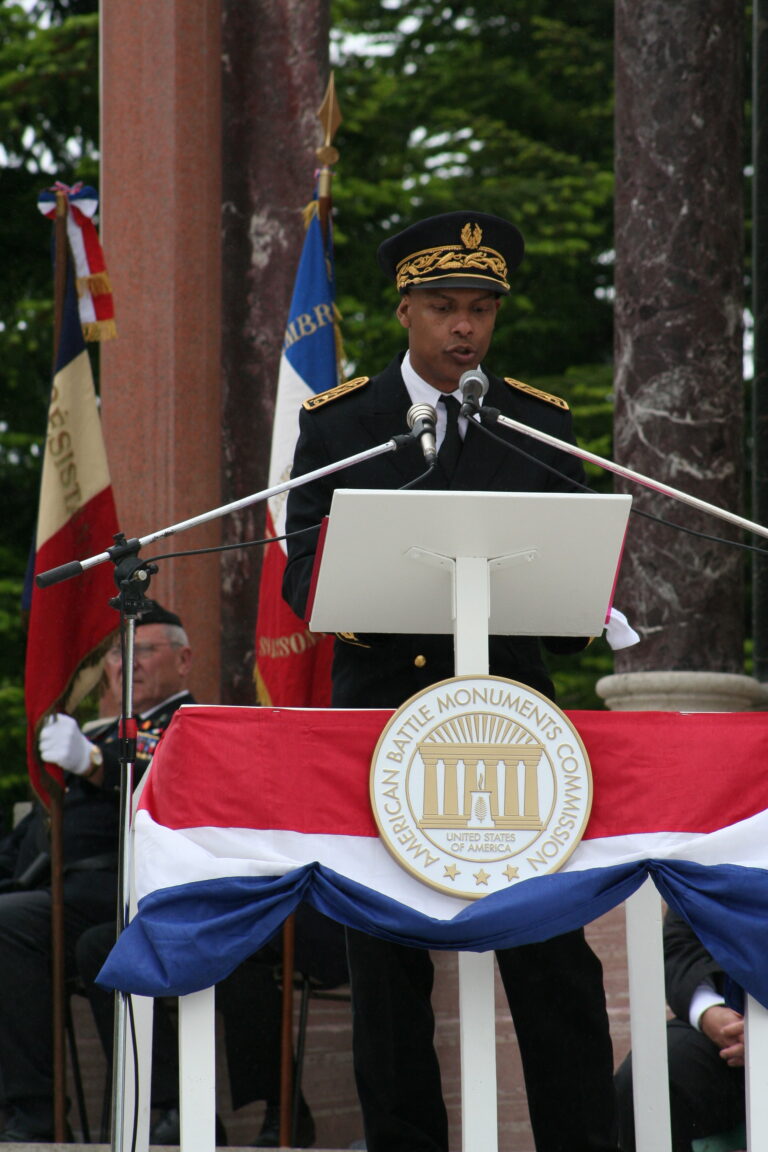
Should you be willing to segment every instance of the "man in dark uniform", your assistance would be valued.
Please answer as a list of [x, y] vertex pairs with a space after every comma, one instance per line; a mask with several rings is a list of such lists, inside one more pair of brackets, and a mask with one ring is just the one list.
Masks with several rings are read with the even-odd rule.
[[[673, 1152], [690, 1152], [692, 1141], [731, 1131], [745, 1122], [744, 1017], [726, 1004], [724, 993], [725, 975], [685, 920], [670, 908], [665, 915], [663, 935], [666, 997], [675, 1017], [667, 1022], [667, 1043]], [[635, 1152], [635, 1137], [631, 1053], [621, 1065], [616, 1076], [619, 1111], [620, 1145], [622, 1152]]]
[[[499, 434], [528, 457], [490, 440], [457, 414], [461, 374], [480, 365], [488, 351], [502, 296], [509, 292], [508, 276], [522, 260], [523, 240], [516, 227], [497, 217], [466, 210], [421, 221], [381, 244], [379, 263], [401, 293], [396, 315], [408, 334], [408, 350], [374, 378], [361, 377], [304, 402], [293, 472], [296, 476], [381, 443], [406, 430], [406, 412], [414, 402], [430, 403], [437, 412], [438, 463], [425, 486], [445, 490], [567, 492], [583, 479], [582, 467], [572, 456], [515, 433]], [[537, 1152], [616, 1152], [611, 1046], [600, 964], [579, 932], [496, 954], [520, 1045]], [[355, 1069], [369, 1152], [448, 1152], [447, 1120], [433, 1040], [432, 965], [428, 953], [349, 931], [348, 944], [353, 1000]], [[333, 706], [396, 708], [415, 693], [454, 673], [453, 641], [449, 636], [345, 635], [336, 638], [333, 668]], [[416, 442], [405, 451], [385, 455], [292, 490], [288, 499], [287, 532], [316, 526], [328, 512], [334, 488], [398, 489], [425, 471], [421, 449]], [[490, 375], [485, 402], [524, 423], [572, 443], [573, 433], [567, 403], [514, 380]], [[553, 699], [554, 691], [536, 637], [490, 637], [490, 673], [525, 683]], [[317, 537], [309, 531], [289, 540], [283, 595], [298, 615], [305, 615]], [[547, 644], [557, 651], [578, 651], [587, 641], [550, 639]]]
[[[51, 897], [46, 813], [36, 808], [27, 819], [23, 837], [16, 838], [12, 875], [0, 897], [0, 1075], [5, 1095], [6, 1127], [0, 1134], [0, 1142], [43, 1142], [53, 1138], [53, 1101], [51, 971]], [[66, 790], [63, 805], [63, 891], [66, 970], [74, 975], [74, 947], [79, 934], [96, 924], [116, 921], [120, 767], [117, 719], [109, 720], [84, 732], [72, 717], [58, 713], [41, 730], [39, 745], [42, 758], [65, 769]], [[136, 623], [134, 705], [138, 717], [135, 780], [142, 776], [161, 736], [179, 705], [195, 702], [185, 687], [192, 654], [179, 617], [151, 601]], [[120, 651], [118, 646], [106, 656], [120, 682]]]

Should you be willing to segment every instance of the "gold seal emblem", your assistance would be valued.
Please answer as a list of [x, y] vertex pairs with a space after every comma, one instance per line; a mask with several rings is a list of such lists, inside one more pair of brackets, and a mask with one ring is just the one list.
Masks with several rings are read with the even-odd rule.
[[454, 678], [434, 685], [408, 700], [393, 716], [380, 736], [372, 761], [370, 791], [374, 815], [383, 841], [399, 864], [429, 886], [465, 899], [473, 899], [532, 877], [556, 871], [564, 864], [581, 838], [591, 810], [592, 784], [589, 760], [578, 733], [566, 715], [547, 698], [518, 682], [490, 676]]
[[478, 224], [466, 223], [462, 229], [461, 234], [461, 240], [465, 247], [472, 249], [478, 248], [482, 240], [482, 230]]

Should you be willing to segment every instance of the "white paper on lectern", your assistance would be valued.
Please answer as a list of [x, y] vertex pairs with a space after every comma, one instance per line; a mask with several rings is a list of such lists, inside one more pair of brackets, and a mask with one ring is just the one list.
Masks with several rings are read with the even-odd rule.
[[491, 607], [489, 633], [497, 635], [598, 635], [604, 628], [618, 568], [631, 502], [629, 495], [363, 490], [338, 489], [334, 493], [316, 584], [309, 627], [314, 631], [449, 634], [453, 631], [453, 560], [458, 557], [488, 557]]

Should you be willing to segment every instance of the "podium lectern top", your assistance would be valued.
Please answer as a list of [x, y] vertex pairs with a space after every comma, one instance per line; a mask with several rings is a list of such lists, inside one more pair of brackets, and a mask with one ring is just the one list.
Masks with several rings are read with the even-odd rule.
[[499, 635], [595, 635], [602, 632], [609, 609], [631, 504], [629, 495], [363, 490], [335, 490], [322, 551], [317, 558], [314, 597], [309, 612], [311, 629], [321, 632], [380, 632], [450, 634], [454, 627], [454, 560], [465, 557], [487, 558], [490, 586], [489, 633]]

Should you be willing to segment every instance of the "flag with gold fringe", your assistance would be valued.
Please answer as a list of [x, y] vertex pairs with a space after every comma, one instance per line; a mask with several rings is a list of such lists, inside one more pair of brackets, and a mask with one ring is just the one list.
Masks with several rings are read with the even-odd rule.
[[[96, 395], [84, 335], [94, 340], [115, 334], [112, 302], [105, 308], [106, 271], [92, 220], [96, 197], [90, 188], [87, 212], [72, 205], [85, 189], [71, 197], [59, 186], [53, 190], [53, 209], [67, 214], [69, 244], [60, 233], [67, 265], [66, 285], [62, 301], [44, 451], [34, 555], [34, 575], [70, 561], [83, 559], [110, 548], [118, 526]], [[120, 622], [108, 599], [116, 593], [111, 565], [97, 565], [74, 579], [41, 589], [32, 584], [25, 672], [28, 765], [32, 784], [44, 804], [63, 780], [60, 768], [41, 764], [36, 744], [40, 725], [51, 711], [72, 711], [99, 680], [105, 645]], [[81, 281], [93, 276], [90, 304], [77, 294], [76, 279]], [[70, 223], [77, 211], [90, 227]], [[80, 251], [72, 241], [73, 233], [82, 239]], [[87, 276], [80, 275], [85, 265], [91, 270]]]
[[[270, 488], [286, 480], [290, 473], [298, 431], [298, 411], [305, 400], [338, 384], [332, 241], [330, 218], [325, 236], [315, 200], [308, 207], [306, 233], [287, 322], [279, 372], [269, 474]], [[330, 703], [330, 669], [333, 638], [312, 633], [305, 622], [296, 616], [282, 598], [281, 587], [287, 557], [283, 541], [267, 545], [263, 560], [255, 643], [255, 676], [257, 699], [264, 705], [325, 707]], [[269, 538], [283, 534], [285, 526], [286, 493], [268, 501], [266, 531]]]
[[98, 206], [98, 197], [94, 188], [78, 183], [70, 187], [59, 182], [42, 192], [38, 199], [38, 208], [46, 217], [53, 219], [56, 213], [57, 193], [66, 198], [68, 205], [66, 219], [68, 240], [74, 265], [79, 310], [84, 338], [89, 341], [108, 339], [116, 335], [113, 297], [100, 240], [93, 219]]

